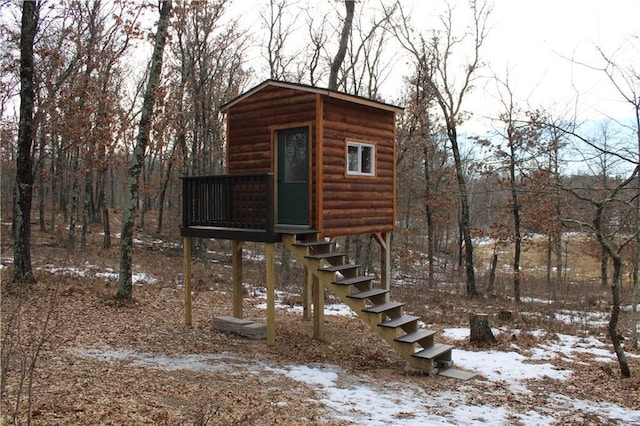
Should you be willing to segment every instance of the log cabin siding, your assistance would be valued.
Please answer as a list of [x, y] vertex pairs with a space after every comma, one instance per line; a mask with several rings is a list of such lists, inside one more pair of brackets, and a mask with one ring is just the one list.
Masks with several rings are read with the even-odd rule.
[[[266, 82], [222, 108], [227, 113], [227, 173], [275, 173], [276, 151], [275, 130], [305, 125], [310, 127], [310, 165], [309, 184], [310, 225], [326, 236], [339, 236], [393, 231], [396, 217], [395, 202], [395, 114], [400, 108], [334, 92], [330, 92], [308, 87], [276, 82], [272, 84]], [[347, 175], [346, 152], [347, 141], [375, 145], [375, 172], [373, 176]]]
[[[324, 96], [323, 133], [323, 149], [322, 186], [323, 190], [322, 219], [324, 234], [332, 236], [393, 231], [395, 216], [395, 193], [394, 189], [395, 171], [395, 118], [393, 113]], [[347, 175], [346, 146], [348, 141], [375, 145], [375, 161], [374, 176]]]
[[232, 141], [227, 148], [227, 170], [230, 174], [243, 173], [274, 172], [275, 150], [272, 139], [272, 129], [296, 123], [311, 122], [315, 120], [316, 95], [296, 90], [278, 87], [268, 87], [245, 99], [227, 110], [228, 130], [228, 140]]

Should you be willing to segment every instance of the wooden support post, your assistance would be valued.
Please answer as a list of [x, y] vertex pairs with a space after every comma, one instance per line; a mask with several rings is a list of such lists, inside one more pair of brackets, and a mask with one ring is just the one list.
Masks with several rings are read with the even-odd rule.
[[232, 273], [233, 295], [233, 317], [241, 319], [243, 318], [243, 287], [242, 282], [243, 276], [242, 255], [243, 241], [235, 241], [234, 239], [232, 250]]
[[183, 237], [183, 269], [184, 291], [185, 324], [190, 327], [192, 324], [192, 309], [191, 286], [191, 237]]
[[271, 346], [275, 345], [275, 266], [274, 243], [266, 243], [266, 270], [267, 292], [267, 344]]
[[[381, 258], [381, 284], [385, 289], [390, 290], [391, 286], [391, 244], [390, 246], [391, 232], [375, 233], [374, 237], [380, 246]], [[388, 292], [387, 297], [388, 299]]]
[[312, 289], [314, 276], [309, 269], [310, 268], [304, 267], [303, 288], [302, 296], [303, 300], [303, 319], [310, 319], [311, 317], [312, 293], [313, 293]]
[[313, 327], [314, 328], [313, 335], [314, 338], [320, 340], [324, 340], [324, 288], [322, 284], [318, 278], [314, 274], [313, 279]]

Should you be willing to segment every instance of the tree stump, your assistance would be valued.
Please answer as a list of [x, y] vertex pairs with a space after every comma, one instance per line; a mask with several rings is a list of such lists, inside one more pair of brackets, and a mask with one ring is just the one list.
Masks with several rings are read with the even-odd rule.
[[488, 314], [482, 313], [470, 313], [470, 342], [474, 343], [489, 344], [493, 344], [497, 342], [492, 332]]

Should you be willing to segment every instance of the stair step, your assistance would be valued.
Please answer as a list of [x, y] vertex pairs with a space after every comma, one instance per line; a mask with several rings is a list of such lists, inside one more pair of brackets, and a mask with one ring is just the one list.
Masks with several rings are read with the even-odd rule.
[[342, 257], [346, 255], [346, 253], [330, 252], [332, 253], [322, 253], [312, 254], [305, 256], [305, 258], [312, 259], [317, 259], [321, 260], [324, 259], [328, 259]]
[[429, 330], [418, 330], [418, 331], [410, 333], [393, 340], [400, 342], [407, 343], [415, 343], [425, 338], [433, 336], [437, 332]]
[[356, 264], [341, 264], [343, 265], [338, 265], [320, 268], [319, 271], [326, 272], [339, 272], [352, 269], [356, 269], [360, 267], [360, 265]]
[[348, 298], [357, 299], [364, 299], [389, 293], [389, 290], [388, 290], [381, 288], [377, 288], [369, 290], [368, 290], [357, 293], [351, 294], [347, 296]]
[[331, 241], [326, 241], [320, 240], [322, 241], [300, 241], [293, 244], [294, 246], [301, 247], [307, 247], [314, 248], [316, 247], [331, 246], [335, 244], [335, 242]]
[[352, 285], [364, 283], [372, 281], [375, 277], [367, 276], [357, 276], [359, 277], [347, 278], [339, 280], [333, 282], [333, 284], [342, 285]]
[[441, 344], [435, 344], [428, 348], [422, 350], [412, 355], [415, 357], [429, 359], [434, 359], [444, 354], [453, 349], [453, 345]]
[[393, 302], [387, 302], [382, 304], [376, 305], [363, 309], [363, 312], [374, 313], [382, 313], [404, 306], [404, 303], [397, 302], [391, 301]]
[[393, 328], [397, 328], [410, 323], [418, 320], [420, 317], [412, 315], [404, 315], [378, 324], [379, 327]]

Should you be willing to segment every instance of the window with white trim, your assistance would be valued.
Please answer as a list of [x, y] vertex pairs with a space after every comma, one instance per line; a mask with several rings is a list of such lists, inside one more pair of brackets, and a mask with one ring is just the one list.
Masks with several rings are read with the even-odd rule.
[[355, 142], [347, 142], [347, 175], [354, 175], [375, 176], [375, 145]]

